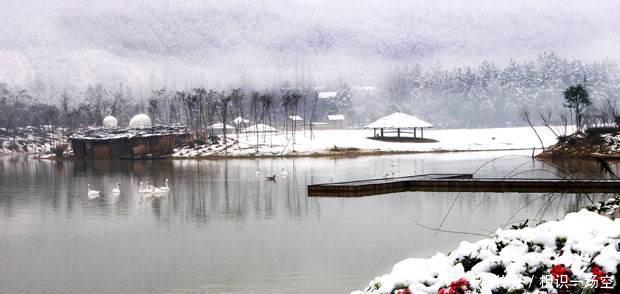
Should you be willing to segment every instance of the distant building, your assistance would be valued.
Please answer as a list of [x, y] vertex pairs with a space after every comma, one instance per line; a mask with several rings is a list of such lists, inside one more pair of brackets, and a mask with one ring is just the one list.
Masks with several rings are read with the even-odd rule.
[[337, 96], [338, 92], [333, 92], [329, 91], [331, 92], [319, 92], [318, 94], [318, 98], [321, 99], [326, 99], [335, 98]]
[[211, 135], [223, 135], [224, 131], [224, 127], [226, 129], [226, 133], [227, 135], [234, 134], [236, 130], [234, 126], [228, 124], [218, 123], [214, 123], [216, 124], [208, 125], [207, 129]]
[[327, 117], [328, 123], [328, 127], [334, 129], [343, 129], [347, 127], [346, 124], [345, 116], [342, 114], [335, 114], [333, 115], [328, 115]]
[[303, 121], [303, 118], [297, 115], [293, 115], [295, 116], [289, 116], [288, 119], [292, 121]]
[[249, 127], [244, 129], [243, 132], [248, 133], [274, 133], [278, 131], [274, 127], [264, 124], [254, 124], [256, 125], [249, 126]]

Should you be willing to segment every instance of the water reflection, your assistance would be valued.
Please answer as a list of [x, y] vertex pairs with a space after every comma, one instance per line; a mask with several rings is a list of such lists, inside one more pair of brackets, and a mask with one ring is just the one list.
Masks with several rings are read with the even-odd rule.
[[[0, 293], [83, 292], [116, 293], [189, 292], [194, 293], [245, 292], [284, 293], [295, 291], [319, 293], [337, 293], [363, 287], [367, 280], [388, 270], [396, 262], [410, 256], [424, 256], [453, 249], [462, 239], [477, 240], [473, 236], [438, 233], [415, 225], [414, 221], [428, 226], [468, 232], [492, 232], [499, 226], [520, 222], [527, 218], [559, 219], [567, 211], [576, 210], [595, 196], [565, 195], [466, 193], [399, 193], [380, 196], [350, 199], [306, 197], [306, 184], [383, 176], [387, 171], [402, 175], [436, 172], [472, 172], [482, 166], [475, 174], [480, 177], [522, 173], [516, 176], [550, 176], [544, 170], [558, 172], [552, 165], [533, 160], [526, 153], [508, 156], [504, 153], [426, 154], [336, 159], [252, 160], [184, 161], [66, 161], [60, 162], [28, 160], [25, 156], [0, 158], [0, 258]], [[139, 181], [147, 181], [162, 187], [166, 178], [170, 179], [170, 190], [167, 196], [144, 200], [138, 192]], [[85, 195], [88, 183], [103, 193], [101, 197], [91, 200]], [[266, 175], [279, 174], [282, 168], [289, 173], [271, 182], [265, 180]], [[110, 192], [119, 181], [122, 193], [116, 198]], [[593, 169], [583, 168], [588, 177], [602, 176]], [[487, 163], [500, 155], [506, 158]]]

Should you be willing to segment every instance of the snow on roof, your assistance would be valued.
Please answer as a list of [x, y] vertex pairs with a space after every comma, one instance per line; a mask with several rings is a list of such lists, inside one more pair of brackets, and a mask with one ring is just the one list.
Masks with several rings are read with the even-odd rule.
[[[224, 129], [224, 125], [221, 123], [216, 123], [207, 127], [207, 129], [215, 129], [219, 130]], [[226, 129], [234, 130], [235, 128], [232, 126], [228, 124], [225, 125]]]
[[354, 89], [361, 90], [371, 91], [376, 89], [376, 87], [374, 86], [358, 86], [354, 87]]
[[337, 92], [319, 92], [318, 94], [318, 98], [321, 99], [327, 99], [335, 97], [337, 94]]
[[240, 116], [236, 118], [233, 121], [233, 123], [238, 125], [239, 124], [245, 123], [249, 123], [249, 120], [245, 119], [244, 119]]
[[408, 128], [430, 128], [434, 126], [427, 122], [421, 120], [414, 116], [399, 112], [394, 113], [389, 115], [381, 118], [370, 124], [364, 128], [381, 128], [394, 129], [399, 128], [403, 129]]
[[258, 132], [277, 132], [277, 128], [276, 130], [274, 127], [264, 124], [256, 124], [244, 129], [243, 132], [253, 133]]
[[329, 121], [336, 121], [345, 120], [345, 116], [342, 114], [337, 114], [333, 115], [329, 115], [327, 116]]
[[291, 120], [297, 121], [301, 121], [304, 119], [297, 115], [294, 116], [289, 116], [288, 118]]

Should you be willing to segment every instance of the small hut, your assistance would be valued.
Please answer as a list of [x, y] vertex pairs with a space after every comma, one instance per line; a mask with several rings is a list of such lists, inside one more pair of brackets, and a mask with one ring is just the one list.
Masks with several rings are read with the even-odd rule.
[[248, 133], [268, 133], [277, 132], [277, 129], [276, 129], [271, 126], [264, 124], [255, 124], [244, 129], [243, 132]]
[[329, 92], [323, 91], [318, 93], [318, 98], [321, 99], [328, 99], [335, 98], [337, 96], [338, 92], [331, 91]]
[[228, 124], [219, 123], [215, 123], [207, 127], [207, 130], [208, 128], [210, 134], [215, 135], [220, 135], [224, 133], [224, 128], [226, 128], [226, 131], [227, 135], [230, 134], [234, 134], [236, 128]]
[[331, 115], [328, 115], [327, 118], [329, 127], [333, 129], [342, 129], [346, 128], [346, 123], [345, 116], [342, 114], [335, 114]]
[[[374, 137], [384, 138], [386, 133], [397, 133], [397, 138], [401, 138], [401, 135], [407, 133], [413, 134], [413, 138], [417, 139], [417, 130], [420, 129], [420, 137], [424, 139], [423, 130], [426, 128], [432, 128], [433, 125], [417, 118], [417, 117], [407, 114], [399, 112], [395, 112], [395, 113], [385, 116], [366, 126], [365, 129], [373, 129], [374, 133]], [[378, 129], [380, 133], [376, 133]]]

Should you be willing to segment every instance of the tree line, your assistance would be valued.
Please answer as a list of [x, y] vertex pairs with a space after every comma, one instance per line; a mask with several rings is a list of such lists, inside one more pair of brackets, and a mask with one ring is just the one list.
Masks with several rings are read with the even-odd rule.
[[[504, 67], [486, 60], [475, 66], [449, 68], [417, 65], [395, 68], [385, 78], [384, 82], [373, 90], [359, 90], [342, 81], [322, 89], [338, 92], [334, 98], [318, 99], [318, 88], [310, 82], [294, 87], [285, 82], [278, 86], [262, 89], [236, 88], [223, 90], [205, 87], [178, 90], [156, 89], [146, 94], [135, 94], [130, 87], [111, 88], [100, 85], [89, 86], [84, 91], [66, 90], [43, 91], [36, 89], [15, 89], [0, 83], [0, 127], [13, 128], [22, 126], [48, 124], [71, 128], [100, 125], [104, 116], [113, 115], [125, 126], [132, 116], [138, 113], [148, 113], [156, 124], [182, 124], [193, 130], [201, 130], [216, 122], [232, 123], [238, 116], [253, 123], [263, 123], [285, 130], [293, 130], [300, 126], [310, 128], [311, 122], [324, 121], [326, 114], [344, 113], [350, 125], [360, 127], [373, 120], [397, 110], [413, 114], [440, 127], [495, 127], [525, 124], [522, 117], [524, 107], [537, 108], [534, 124], [561, 123], [562, 117], [571, 118], [564, 106], [563, 91], [572, 85], [581, 84], [588, 90], [591, 104], [579, 111], [584, 111], [584, 120], [589, 124], [601, 124], [612, 117], [609, 113], [620, 95], [620, 69], [614, 61], [583, 62], [563, 58], [553, 53], [545, 53], [532, 60], [521, 61], [511, 60]], [[304, 121], [288, 120], [289, 116], [299, 115]]]
[[[114, 90], [107, 89], [101, 85], [90, 86], [82, 93], [75, 95], [65, 91], [59, 93], [60, 101], [56, 104], [49, 104], [22, 89], [12, 90], [5, 84], [0, 84], [0, 114], [0, 127], [8, 129], [19, 127], [49, 125], [72, 129], [90, 126], [101, 126], [104, 117], [110, 115], [116, 117], [121, 125], [127, 125], [132, 116], [139, 113], [147, 113], [155, 124], [183, 125], [192, 130], [207, 130], [210, 125], [221, 122], [247, 127], [250, 122], [266, 124], [291, 132], [300, 127], [312, 128], [312, 123], [322, 113], [351, 113], [352, 109], [350, 89], [346, 83], [340, 83], [336, 96], [320, 102], [318, 98], [318, 91], [310, 87], [291, 87], [285, 84], [276, 89], [258, 90], [250, 90], [239, 88], [224, 90], [209, 89], [201, 87], [178, 91], [163, 89], [154, 90], [147, 97], [139, 98], [132, 94], [130, 88], [121, 88]], [[301, 116], [302, 121], [290, 120], [294, 116]]]
[[[554, 53], [545, 53], [532, 60], [521, 61], [511, 60], [504, 67], [489, 61], [483, 61], [478, 66], [460, 67], [445, 70], [440, 66], [424, 67], [420, 65], [398, 68], [387, 77], [385, 91], [380, 95], [388, 99], [382, 102], [391, 110], [398, 109], [418, 115], [438, 126], [451, 127], [496, 127], [522, 124], [521, 109], [525, 106], [532, 108], [550, 110], [558, 113], [563, 111], [564, 98], [563, 93], [567, 87], [581, 83], [588, 89], [592, 102], [591, 110], [605, 108], [609, 101], [613, 104], [620, 96], [620, 69], [616, 62], [609, 60], [586, 63], [580, 61], [563, 58]], [[366, 109], [375, 109], [381, 113], [381, 104]]]

